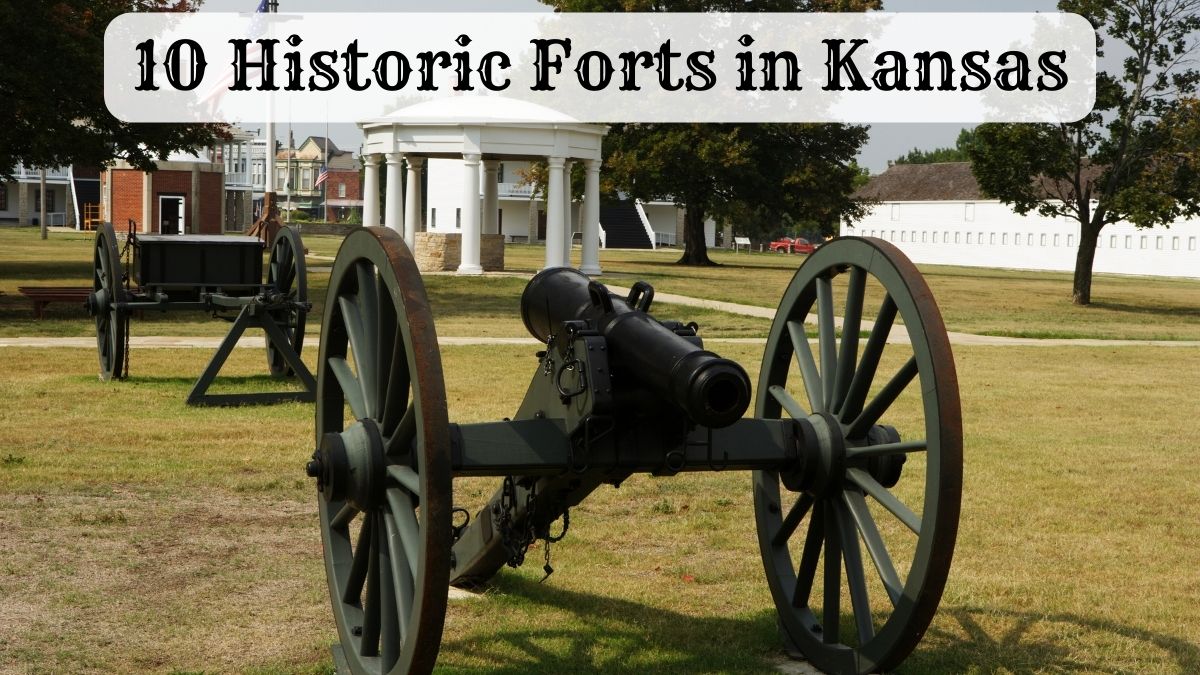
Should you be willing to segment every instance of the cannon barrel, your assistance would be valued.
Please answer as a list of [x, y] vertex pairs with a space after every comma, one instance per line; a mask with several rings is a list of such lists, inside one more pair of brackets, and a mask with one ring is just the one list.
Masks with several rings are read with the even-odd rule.
[[644, 385], [676, 404], [696, 423], [715, 428], [728, 426], [742, 417], [750, 402], [750, 381], [740, 364], [702, 349], [665, 326], [643, 311], [632, 307], [623, 299], [610, 293], [606, 287], [572, 268], [551, 268], [538, 273], [528, 284], [522, 295], [521, 310], [525, 326], [534, 337], [546, 343], [566, 321], [588, 321], [606, 338], [612, 360], [622, 366]]

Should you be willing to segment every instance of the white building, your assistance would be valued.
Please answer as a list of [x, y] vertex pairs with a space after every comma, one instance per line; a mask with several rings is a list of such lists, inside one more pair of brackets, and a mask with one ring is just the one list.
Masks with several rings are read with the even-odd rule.
[[[920, 165], [895, 165], [875, 178], [857, 194], [879, 201], [866, 217], [854, 225], [842, 224], [842, 235], [876, 237], [892, 242], [916, 263], [1059, 271], [1074, 271], [1081, 229], [1074, 219], [1049, 218], [1033, 213], [1021, 217], [1008, 206], [983, 196], [967, 162]], [[1140, 229], [1124, 221], [1103, 228], [1096, 252], [1093, 270], [1098, 273], [1200, 278], [1200, 220], [1174, 222], [1171, 226]]]
[[[85, 205], [98, 206], [98, 170], [67, 166], [46, 169], [46, 215], [47, 225], [81, 227]], [[11, 222], [22, 225], [39, 224], [42, 198], [40, 187], [41, 173], [39, 169], [18, 164], [13, 170], [13, 182], [0, 182], [0, 222]]]

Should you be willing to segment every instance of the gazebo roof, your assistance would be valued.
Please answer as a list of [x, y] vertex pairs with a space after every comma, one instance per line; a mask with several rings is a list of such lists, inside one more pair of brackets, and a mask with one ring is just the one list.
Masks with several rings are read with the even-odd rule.
[[362, 154], [401, 153], [428, 157], [459, 158], [466, 154], [479, 154], [486, 158], [528, 159], [533, 160], [554, 156], [566, 158], [599, 160], [601, 156], [601, 139], [608, 129], [606, 125], [582, 123], [560, 112], [538, 104], [502, 97], [473, 95], [429, 100], [402, 108], [385, 116], [359, 122], [364, 134]]

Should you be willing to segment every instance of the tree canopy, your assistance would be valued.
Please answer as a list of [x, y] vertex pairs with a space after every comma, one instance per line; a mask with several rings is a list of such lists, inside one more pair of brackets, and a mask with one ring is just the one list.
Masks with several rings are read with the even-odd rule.
[[108, 22], [123, 13], [133, 11], [189, 11], [200, 3], [181, 0], [40, 0], [36, 2], [0, 2], [0, 140], [0, 177], [9, 174], [18, 162], [37, 167], [62, 166], [75, 163], [104, 166], [121, 157], [140, 169], [153, 169], [155, 157], [207, 145], [224, 132], [219, 125], [133, 124], [117, 120], [106, 108], [103, 90], [103, 35]]
[[[703, 225], [710, 216], [734, 225], [735, 230], [759, 230], [772, 223], [811, 221], [827, 232], [832, 232], [841, 218], [860, 218], [866, 207], [850, 197], [860, 173], [852, 161], [867, 138], [867, 127], [829, 124], [614, 124], [604, 142], [606, 183], [624, 193], [640, 199], [671, 200], [686, 207], [684, 251], [679, 263], [709, 265]], [[541, 0], [559, 11], [605, 12], [628, 11], [665, 11], [688, 12], [724, 11], [796, 12], [801, 11], [863, 11], [882, 7], [879, 0], [637, 0]]]
[[983, 191], [1011, 205], [1019, 214], [1038, 212], [1048, 217], [1063, 216], [1076, 220], [1082, 227], [1071, 296], [1076, 304], [1090, 304], [1094, 255], [1101, 230], [1108, 224], [1126, 220], [1142, 228], [1200, 215], [1200, 104], [1196, 99], [1200, 76], [1193, 59], [1200, 30], [1200, 0], [1060, 0], [1059, 9], [1083, 15], [1097, 28], [1100, 44], [1113, 43], [1129, 54], [1115, 72], [1099, 72], [1097, 100], [1093, 112], [1078, 122], [1066, 124], [992, 124], [979, 127], [969, 151], [976, 177]]
[[969, 150], [970, 145], [974, 138], [974, 131], [963, 128], [960, 132], [954, 148], [938, 148], [931, 150], [922, 150], [914, 148], [906, 154], [894, 160], [893, 164], [927, 164], [951, 162], [963, 162], [970, 161]]

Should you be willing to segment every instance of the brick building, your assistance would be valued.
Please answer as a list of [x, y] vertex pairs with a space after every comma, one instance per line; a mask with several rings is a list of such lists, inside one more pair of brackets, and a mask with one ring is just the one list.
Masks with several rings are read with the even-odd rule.
[[112, 223], [121, 232], [131, 219], [137, 223], [139, 232], [160, 234], [220, 234], [223, 230], [222, 208], [224, 192], [223, 165], [195, 155], [175, 154], [157, 163], [157, 171], [144, 173], [119, 160], [101, 174], [101, 209], [103, 219]]

